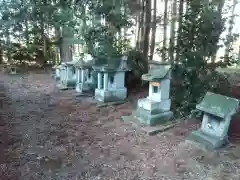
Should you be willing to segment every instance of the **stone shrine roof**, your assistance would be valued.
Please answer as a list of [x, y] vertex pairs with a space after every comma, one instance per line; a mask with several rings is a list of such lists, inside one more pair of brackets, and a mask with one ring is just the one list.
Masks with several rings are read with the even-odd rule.
[[105, 71], [109, 72], [114, 71], [128, 71], [130, 70], [129, 66], [128, 68], [127, 59], [124, 59], [125, 57], [122, 58], [110, 59], [109, 59], [104, 62], [96, 62], [96, 63], [93, 67], [95, 71]]
[[147, 74], [143, 74], [142, 77], [143, 80], [148, 81], [160, 81], [162, 79], [166, 78], [166, 77], [169, 73], [171, 70], [171, 66], [169, 65], [159, 65], [158, 68], [154, 69], [150, 69], [148, 73]]
[[76, 59], [71, 60], [73, 61], [65, 62], [66, 65], [72, 65], [73, 66], [81, 60], [80, 58], [76, 58]]
[[200, 104], [197, 105], [196, 108], [197, 109], [202, 111], [219, 117], [224, 118], [229, 115], [232, 115], [236, 113], [238, 109], [239, 105], [239, 100], [234, 98], [232, 98], [218, 94], [207, 92], [207, 93]]

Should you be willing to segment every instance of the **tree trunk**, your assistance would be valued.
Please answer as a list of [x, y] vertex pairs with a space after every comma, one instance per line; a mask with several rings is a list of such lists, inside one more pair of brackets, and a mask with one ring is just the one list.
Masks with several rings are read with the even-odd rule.
[[13, 63], [10, 61], [12, 60], [11, 57], [11, 45], [10, 36], [9, 27], [7, 27], [6, 34], [6, 38], [7, 52], [7, 60], [9, 63]]
[[72, 61], [72, 43], [71, 43], [73, 39], [73, 35], [71, 31], [71, 28], [64, 27], [63, 29], [61, 45], [61, 49], [62, 53], [61, 52], [62, 57], [61, 55], [61, 60], [64, 62]]
[[162, 50], [163, 48], [162, 53], [162, 61], [166, 61], [166, 50], [167, 46], [166, 48], [167, 44], [166, 46], [167, 38], [167, 31], [168, 19], [168, 15], [167, 17], [168, 13], [168, 0], [165, 0], [164, 13], [164, 17], [163, 32], [163, 45]]
[[42, 48], [43, 54], [43, 65], [46, 65], [47, 63], [47, 50], [46, 37], [44, 31], [44, 24], [43, 17], [41, 17], [40, 25], [41, 35], [42, 42], [43, 44], [42, 43], [43, 50]]
[[224, 57], [224, 61], [227, 62], [229, 57], [229, 54], [231, 50], [232, 42], [233, 44], [232, 39], [232, 33], [234, 22], [235, 15], [234, 14], [237, 3], [237, 0], [233, 0], [233, 4], [232, 8], [231, 15], [229, 22], [228, 34], [227, 35], [226, 41], [226, 45]]
[[149, 45], [149, 37], [151, 25], [151, 0], [146, 0], [146, 7], [145, 20], [145, 24], [144, 39], [143, 52], [145, 59], [148, 59]]
[[143, 44], [142, 40], [143, 42], [144, 27], [143, 28], [144, 24], [144, 20], [145, 6], [145, 0], [141, 0], [139, 1], [141, 5], [141, 11], [139, 19], [138, 35], [137, 40], [137, 45], [136, 45], [138, 50], [142, 50], [143, 48]]
[[25, 35], [26, 45], [27, 49], [29, 46], [29, 42], [30, 44], [29, 40], [30, 42], [29, 38], [30, 40], [29, 35], [29, 31], [28, 20], [25, 20], [25, 29], [26, 27], [25, 31]]
[[153, 11], [152, 26], [152, 35], [151, 39], [150, 52], [150, 58], [148, 59], [153, 60], [153, 56], [155, 48], [155, 44], [156, 30], [156, 20], [157, 4], [157, 0], [153, 0], [154, 6], [153, 4], [154, 8]]
[[2, 41], [0, 41], [0, 64], [4, 63], [3, 62], [3, 52], [2, 45]]
[[184, 0], [180, 0], [179, 8], [179, 12], [178, 25], [178, 29], [177, 36], [178, 34], [177, 41], [176, 56], [175, 61], [179, 61], [180, 49], [181, 38], [180, 35], [182, 31], [182, 27], [183, 15], [183, 10]]
[[177, 0], [173, 0], [172, 7], [172, 12], [171, 17], [172, 15], [171, 26], [170, 40], [169, 45], [169, 54], [170, 62], [173, 62], [174, 60], [174, 56], [175, 40], [175, 36], [176, 24], [177, 8]]
[[[222, 11], [225, 1], [225, 0], [220, 0], [216, 2], [217, 9], [222, 15]], [[211, 56], [211, 62], [214, 63], [216, 62], [216, 59], [217, 55], [216, 57], [217, 51], [215, 54]]]

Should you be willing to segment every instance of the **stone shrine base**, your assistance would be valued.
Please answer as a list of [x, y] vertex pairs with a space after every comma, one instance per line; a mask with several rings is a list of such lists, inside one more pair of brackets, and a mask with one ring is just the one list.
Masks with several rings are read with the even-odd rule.
[[144, 109], [144, 108], [139, 107], [133, 112], [133, 116], [137, 117], [138, 120], [142, 123], [150, 126], [154, 126], [158, 124], [163, 124], [169, 121], [173, 116], [173, 112], [171, 111], [161, 112], [163, 111], [149, 111]]
[[137, 127], [135, 128], [140, 128], [144, 131], [149, 135], [151, 136], [165, 131], [169, 129], [174, 127], [176, 125], [176, 121], [170, 121], [164, 124], [154, 125], [156, 126], [151, 126], [141, 123], [137, 117], [133, 115], [129, 116], [122, 116], [121, 119], [122, 121], [131, 122], [133, 126]]
[[57, 87], [61, 90], [75, 89], [76, 81], [74, 80], [69, 80], [65, 82], [58, 82]]
[[125, 100], [127, 95], [127, 89], [125, 88], [113, 90], [109, 90], [97, 89], [96, 87], [95, 92], [95, 99], [98, 101], [106, 103], [109, 102], [119, 102], [119, 101], [121, 102]]
[[91, 89], [90, 85], [86, 83], [87, 84], [77, 83], [75, 88], [77, 92], [82, 93], [88, 92], [92, 90]]
[[211, 149], [216, 149], [221, 147], [227, 144], [227, 138], [221, 139], [221, 138], [208, 135], [200, 130], [192, 132], [191, 136], [188, 138], [191, 140], [193, 140], [199, 143], [204, 145], [206, 148]]

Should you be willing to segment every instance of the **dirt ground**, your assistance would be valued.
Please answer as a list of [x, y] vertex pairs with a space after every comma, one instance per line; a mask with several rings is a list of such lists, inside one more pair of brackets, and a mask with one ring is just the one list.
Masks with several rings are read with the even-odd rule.
[[0, 106], [1, 110], [0, 129], [0, 180], [101, 180], [198, 180], [240, 180], [240, 146], [233, 143], [221, 150], [213, 152], [208, 152], [199, 145], [186, 139], [190, 133], [199, 127], [199, 120], [183, 120], [176, 127], [156, 136], [147, 136], [142, 130], [134, 128], [130, 123], [120, 121], [120, 116], [130, 114], [133, 109], [132, 101], [142, 95], [131, 96], [129, 102], [122, 105], [101, 108], [97, 108], [88, 97], [77, 97], [75, 91], [60, 91], [55, 87], [55, 83], [49, 74], [38, 73], [30, 73], [23, 75], [15, 75], [11, 76], [0, 74]]

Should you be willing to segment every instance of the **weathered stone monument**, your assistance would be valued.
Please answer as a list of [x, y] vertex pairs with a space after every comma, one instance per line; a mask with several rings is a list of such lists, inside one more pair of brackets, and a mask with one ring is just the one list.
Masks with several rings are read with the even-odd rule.
[[232, 117], [237, 111], [239, 107], [239, 100], [221, 95], [208, 92], [203, 99], [200, 104], [197, 105], [196, 108], [204, 113], [201, 128], [197, 131], [192, 132], [191, 139], [203, 144], [207, 147], [211, 149], [218, 148], [222, 146], [227, 143], [228, 135], [228, 131], [230, 123]]
[[131, 116], [126, 117], [122, 117], [123, 120], [128, 120], [139, 123], [146, 127], [144, 129], [150, 134], [154, 134], [169, 128], [172, 127], [172, 123], [168, 123], [172, 117], [174, 113], [170, 109], [171, 105], [170, 92], [171, 67], [171, 65], [167, 64], [163, 64], [156, 62], [149, 62], [149, 70], [148, 74], [142, 75], [142, 79], [149, 82], [149, 94], [146, 98], [138, 100], [137, 105], [136, 111], [133, 112]]
[[74, 89], [76, 84], [76, 71], [74, 67], [74, 66], [79, 60], [80, 59], [76, 59], [74, 60], [69, 62], [65, 62], [61, 64], [61, 66], [60, 81], [58, 87], [61, 89]]
[[125, 73], [130, 70], [127, 63], [127, 56], [123, 56], [122, 58], [116, 59], [111, 59], [106, 63], [102, 65], [94, 65], [93, 68], [94, 70], [97, 74], [97, 87], [95, 90], [95, 99], [98, 101], [106, 103], [107, 102], [116, 102], [123, 101], [126, 99], [127, 95], [127, 90], [125, 87]]
[[141, 122], [148, 125], [153, 126], [157, 124], [161, 124], [166, 122], [167, 121], [171, 118], [173, 114], [170, 110], [171, 105], [170, 92], [171, 65], [166, 64], [164, 65], [156, 63], [150, 63], [150, 69], [148, 74], [146, 74], [142, 75], [142, 79], [146, 81], [149, 81], [149, 94], [147, 98], [141, 99], [138, 100], [137, 109], [135, 113], [135, 115], [139, 120]]
[[74, 66], [76, 70], [76, 91], [81, 93], [85, 92], [90, 91], [95, 88], [95, 83], [93, 75], [93, 70], [92, 66], [94, 65], [94, 61], [92, 58], [88, 57], [82, 57]]
[[56, 81], [59, 81], [60, 79], [61, 65], [57, 65], [53, 66], [54, 73], [53, 76]]

